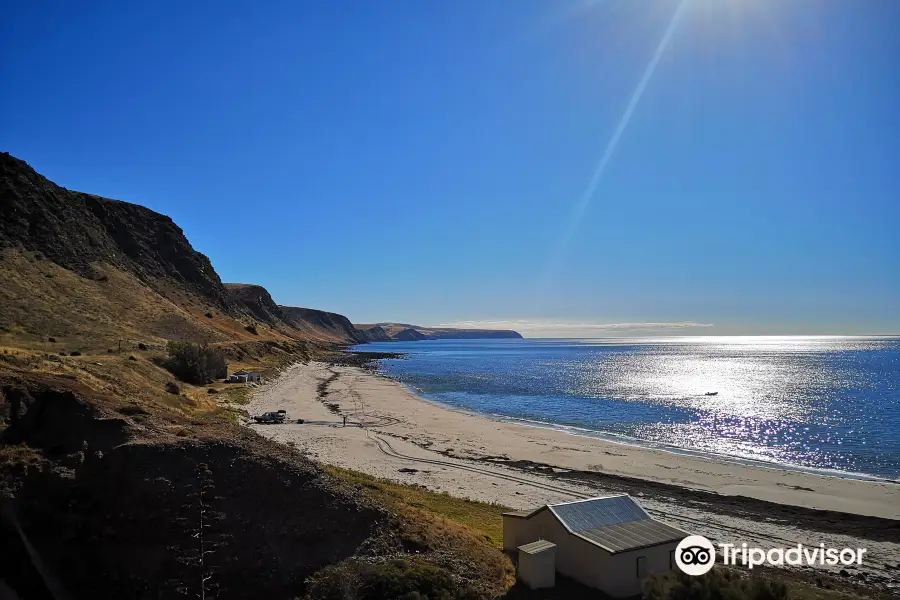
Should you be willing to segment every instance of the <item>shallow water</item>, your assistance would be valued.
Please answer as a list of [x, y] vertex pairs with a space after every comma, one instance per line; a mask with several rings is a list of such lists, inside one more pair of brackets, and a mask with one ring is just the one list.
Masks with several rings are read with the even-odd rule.
[[749, 460], [900, 479], [900, 338], [799, 337], [708, 337], [704, 338], [461, 340], [377, 343], [360, 346], [359, 350], [407, 352], [406, 359], [381, 361], [383, 372], [419, 390], [424, 397], [463, 409], [557, 425], [572, 426], [633, 441]]

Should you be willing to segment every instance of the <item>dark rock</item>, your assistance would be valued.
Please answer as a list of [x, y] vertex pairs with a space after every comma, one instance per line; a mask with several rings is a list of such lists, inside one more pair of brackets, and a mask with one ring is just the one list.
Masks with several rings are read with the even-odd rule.
[[391, 338], [383, 328], [377, 325], [353, 325], [359, 333], [358, 334], [362, 339], [362, 341], [369, 342], [379, 342], [392, 341]]
[[427, 339], [426, 336], [415, 329], [411, 328], [406, 328], [393, 335], [392, 339], [396, 341], [417, 341]]
[[168, 217], [141, 206], [85, 193], [71, 191], [56, 185], [37, 173], [27, 163], [4, 152], [0, 154], [0, 247], [20, 246], [26, 250], [40, 253], [53, 262], [84, 277], [97, 280], [106, 277], [92, 270], [91, 263], [102, 262], [131, 273], [152, 287], [159, 281], [171, 282], [225, 309], [233, 309], [233, 301], [206, 256], [194, 250], [181, 229]]
[[340, 314], [314, 309], [286, 306], [279, 306], [285, 317], [286, 322], [293, 327], [301, 331], [311, 327], [324, 332], [329, 333], [344, 342], [363, 343], [369, 340], [355, 328], [347, 317]]

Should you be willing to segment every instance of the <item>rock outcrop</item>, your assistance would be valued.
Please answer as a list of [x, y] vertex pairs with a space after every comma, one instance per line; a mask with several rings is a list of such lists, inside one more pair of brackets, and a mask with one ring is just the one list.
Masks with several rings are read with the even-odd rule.
[[369, 340], [359, 331], [355, 328], [347, 317], [339, 314], [315, 309], [285, 306], [280, 306], [287, 323], [298, 331], [327, 335], [340, 342], [351, 343], [364, 343]]
[[270, 294], [265, 288], [259, 285], [239, 283], [226, 283], [225, 286], [236, 303], [256, 319], [271, 326], [276, 326], [286, 321], [285, 316], [279, 306], [275, 303]]
[[366, 324], [353, 325], [357, 330], [364, 341], [369, 342], [379, 342], [392, 341], [391, 338], [384, 329], [377, 325]]
[[421, 333], [415, 329], [411, 328], [407, 328], [399, 331], [392, 336], [392, 339], [396, 341], [417, 341], [427, 339], [426, 336]]
[[141, 206], [62, 188], [39, 174], [26, 163], [6, 153], [0, 153], [0, 247], [16, 247], [41, 254], [51, 261], [84, 277], [97, 277], [91, 263], [102, 262], [135, 275], [138, 279], [157, 289], [172, 285], [198, 296], [211, 304], [230, 311], [233, 307], [229, 295], [208, 258], [193, 248], [181, 229], [168, 217]]
[[424, 339], [503, 339], [507, 338], [514, 339], [523, 338], [517, 331], [507, 330], [475, 329], [469, 328], [463, 329], [455, 328], [429, 327], [400, 323], [387, 322], [374, 325], [357, 325], [357, 328], [364, 328], [379, 327], [393, 341], [413, 341]]

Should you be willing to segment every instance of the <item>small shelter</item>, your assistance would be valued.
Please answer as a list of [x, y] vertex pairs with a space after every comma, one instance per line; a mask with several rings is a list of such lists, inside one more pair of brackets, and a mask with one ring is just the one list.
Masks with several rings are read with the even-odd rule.
[[[549, 504], [530, 510], [503, 513], [503, 548], [508, 552], [519, 551], [520, 576], [525, 582], [532, 580], [536, 569], [532, 543], [542, 541], [540, 548], [546, 547], [546, 543], [554, 544], [555, 571], [614, 597], [625, 597], [640, 594], [642, 579], [651, 574], [665, 572], [675, 568], [674, 552], [677, 545], [688, 533], [653, 518], [630, 496], [624, 494], [563, 503]], [[522, 569], [523, 555], [526, 561], [524, 575]], [[522, 548], [530, 549], [523, 554]]]
[[259, 382], [262, 378], [259, 373], [251, 372], [244, 370], [238, 370], [229, 377], [229, 382], [238, 383], [244, 383]]
[[531, 589], [536, 589], [554, 587], [555, 583], [555, 563], [556, 545], [546, 540], [540, 540], [518, 547], [518, 563], [517, 574], [519, 579]]

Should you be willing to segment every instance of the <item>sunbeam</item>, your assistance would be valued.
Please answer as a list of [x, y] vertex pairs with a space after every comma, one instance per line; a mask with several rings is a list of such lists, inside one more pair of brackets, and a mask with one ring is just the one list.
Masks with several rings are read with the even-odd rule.
[[676, 9], [625, 110], [597, 165], [585, 190], [574, 207], [567, 226], [554, 253], [549, 261], [545, 272], [543, 290], [549, 289], [554, 275], [564, 258], [573, 237], [600, 183], [617, 145], [625, 130], [666, 49], [689, 0], [683, 0]]

